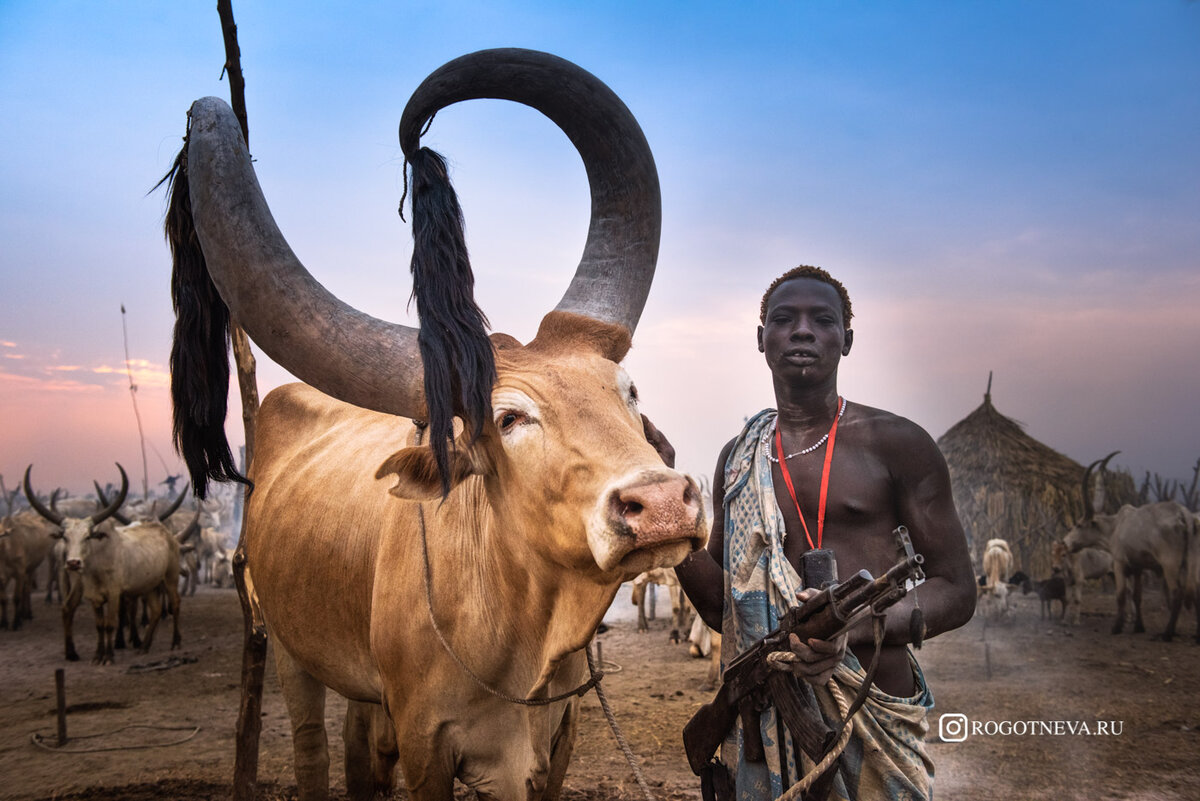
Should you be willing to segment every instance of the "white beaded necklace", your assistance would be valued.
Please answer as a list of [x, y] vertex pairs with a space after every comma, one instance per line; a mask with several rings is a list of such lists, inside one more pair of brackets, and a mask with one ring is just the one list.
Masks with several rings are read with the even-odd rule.
[[[772, 422], [771, 428], [763, 433], [762, 442], [767, 449], [766, 454], [769, 461], [776, 464], [780, 463], [780, 458], [771, 455], [769, 441], [776, 429], [777, 420]], [[796, 456], [808, 454], [820, 448], [828, 439], [830, 432], [827, 432], [821, 439], [811, 446], [787, 455], [783, 457], [783, 461], [787, 461]], [[836, 417], [839, 421], [846, 408], [846, 401], [843, 397]]]

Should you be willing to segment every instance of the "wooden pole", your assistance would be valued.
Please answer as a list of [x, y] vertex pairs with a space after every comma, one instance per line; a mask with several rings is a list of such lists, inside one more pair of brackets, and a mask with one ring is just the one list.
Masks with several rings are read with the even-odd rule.
[[[246, 517], [244, 496], [241, 532], [233, 563], [234, 578], [243, 610], [244, 632], [241, 695], [236, 731], [236, 748], [233, 793], [233, 801], [254, 801], [261, 729], [261, 702], [268, 640], [265, 625], [258, 607], [251, 576], [247, 570], [245, 546]], [[256, 363], [244, 330], [231, 318], [230, 333], [240, 388], [245, 439], [244, 466], [252, 466], [257, 412], [259, 401], [256, 383]], [[221, 22], [226, 58], [224, 73], [228, 73], [231, 92], [231, 104], [248, 147], [248, 123], [245, 101], [245, 84], [240, 64], [240, 49], [230, 0], [218, 0], [217, 9]]]

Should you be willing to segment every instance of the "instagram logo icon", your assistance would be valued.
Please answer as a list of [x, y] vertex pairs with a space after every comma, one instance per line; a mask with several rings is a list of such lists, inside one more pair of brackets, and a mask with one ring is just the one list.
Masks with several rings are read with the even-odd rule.
[[968, 719], [965, 714], [957, 713], [949, 713], [939, 716], [939, 736], [943, 742], [964, 742], [968, 735]]

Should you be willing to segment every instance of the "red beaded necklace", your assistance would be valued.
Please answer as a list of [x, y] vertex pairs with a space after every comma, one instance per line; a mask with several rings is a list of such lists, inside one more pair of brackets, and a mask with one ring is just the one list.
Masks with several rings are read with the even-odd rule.
[[[828, 440], [821, 481], [817, 523], [818, 535], [815, 545], [810, 534], [795, 491], [786, 460], [780, 460], [780, 466], [787, 488], [792, 499], [807, 539], [810, 548], [820, 548], [822, 544], [828, 485], [831, 463], [840, 414], [836, 414], [834, 418], [831, 428], [827, 436]], [[780, 428], [776, 424], [776, 453], [783, 453], [782, 440]], [[843, 403], [842, 398], [838, 397], [839, 407]]]

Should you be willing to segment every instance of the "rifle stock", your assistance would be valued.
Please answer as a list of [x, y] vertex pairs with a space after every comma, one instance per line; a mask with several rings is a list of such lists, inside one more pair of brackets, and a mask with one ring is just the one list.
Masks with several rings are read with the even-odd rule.
[[862, 569], [842, 583], [830, 585], [813, 598], [785, 613], [778, 628], [734, 659], [723, 672], [723, 682], [714, 699], [694, 713], [682, 732], [689, 764], [695, 774], [703, 776], [720, 745], [740, 715], [743, 719], [744, 755], [750, 761], [763, 759], [757, 714], [770, 702], [775, 704], [795, 742], [816, 762], [827, 750], [835, 734], [822, 717], [811, 689], [790, 675], [768, 667], [767, 654], [788, 649], [788, 636], [795, 633], [802, 642], [811, 639], [834, 640], [873, 614], [880, 614], [907, 594], [906, 581], [923, 581], [923, 557], [910, 551], [877, 580]]

